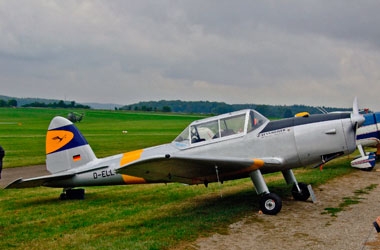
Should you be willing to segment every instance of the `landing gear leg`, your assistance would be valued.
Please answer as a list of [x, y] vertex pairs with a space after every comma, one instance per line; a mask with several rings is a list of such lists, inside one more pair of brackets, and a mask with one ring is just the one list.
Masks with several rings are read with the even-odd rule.
[[273, 193], [270, 193], [268, 188], [262, 175], [260, 170], [256, 170], [252, 172], [251, 171], [250, 176], [252, 181], [255, 187], [257, 194], [261, 195], [260, 202], [260, 208], [261, 210], [264, 214], [275, 215], [281, 211], [282, 206], [282, 202], [281, 198], [277, 195]]
[[298, 183], [292, 170], [290, 169], [288, 170], [282, 171], [282, 173], [287, 184], [293, 184], [292, 190], [292, 194], [295, 200], [301, 201], [305, 201], [310, 197], [310, 193], [307, 184], [300, 182], [302, 183]]
[[62, 193], [61, 194], [59, 198], [61, 200], [83, 200], [85, 195], [85, 189], [80, 189], [64, 188]]

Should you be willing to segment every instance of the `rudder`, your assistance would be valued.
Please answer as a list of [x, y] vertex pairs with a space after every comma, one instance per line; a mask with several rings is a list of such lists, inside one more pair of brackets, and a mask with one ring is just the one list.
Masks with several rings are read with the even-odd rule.
[[84, 137], [75, 125], [67, 119], [56, 115], [51, 121], [46, 136], [46, 165], [49, 172], [53, 174], [79, 167], [97, 159], [92, 149]]

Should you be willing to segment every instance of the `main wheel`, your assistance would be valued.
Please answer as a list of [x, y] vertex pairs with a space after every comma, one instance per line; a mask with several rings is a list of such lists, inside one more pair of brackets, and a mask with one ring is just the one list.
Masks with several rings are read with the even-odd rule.
[[364, 168], [360, 169], [360, 170], [369, 172], [373, 170], [374, 167], [370, 167], [368, 168]]
[[310, 193], [308, 189], [307, 184], [300, 182], [302, 183], [298, 183], [299, 189], [300, 187], [300, 193], [298, 190], [296, 185], [294, 184], [292, 188], [292, 194], [295, 200], [301, 201], [305, 201], [310, 197]]
[[281, 198], [277, 195], [273, 193], [269, 193], [262, 196], [260, 200], [260, 207], [261, 211], [265, 214], [271, 215], [275, 215], [281, 211], [282, 206], [282, 202]]

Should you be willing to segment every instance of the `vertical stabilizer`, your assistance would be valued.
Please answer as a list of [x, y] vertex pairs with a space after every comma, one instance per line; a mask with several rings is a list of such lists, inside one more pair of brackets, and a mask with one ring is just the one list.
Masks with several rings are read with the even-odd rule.
[[65, 118], [57, 116], [53, 118], [48, 128], [46, 139], [46, 163], [48, 171], [53, 174], [79, 167], [84, 165], [91, 161], [97, 159], [93, 151], [86, 140], [75, 125], [70, 121]]

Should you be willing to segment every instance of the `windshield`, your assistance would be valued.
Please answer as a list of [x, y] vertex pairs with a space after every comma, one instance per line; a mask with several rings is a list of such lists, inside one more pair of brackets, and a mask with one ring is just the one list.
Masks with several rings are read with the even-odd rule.
[[222, 137], [234, 134], [242, 133], [244, 132], [245, 124], [246, 114], [241, 114], [243, 115], [239, 115], [222, 119], [220, 121], [220, 136]]
[[244, 110], [232, 113], [231, 113], [196, 121], [191, 124], [174, 140], [177, 146], [181, 147], [185, 147], [196, 143], [203, 142], [212, 141], [218, 138], [223, 138], [243, 135], [254, 130], [262, 124], [268, 119], [253, 110]]
[[206, 141], [217, 138], [219, 133], [219, 129], [218, 120], [214, 120], [216, 121], [212, 121], [200, 124], [190, 126], [190, 130], [191, 142], [194, 143], [204, 141]]
[[178, 137], [174, 140], [177, 142], [182, 142], [187, 140], [188, 142], [189, 138], [189, 127], [188, 127], [182, 132], [181, 133], [181, 134], [177, 136]]
[[259, 113], [252, 110], [251, 110], [249, 114], [248, 125], [247, 131], [248, 133], [254, 130], [260, 126], [267, 121], [268, 121], [268, 119]]

